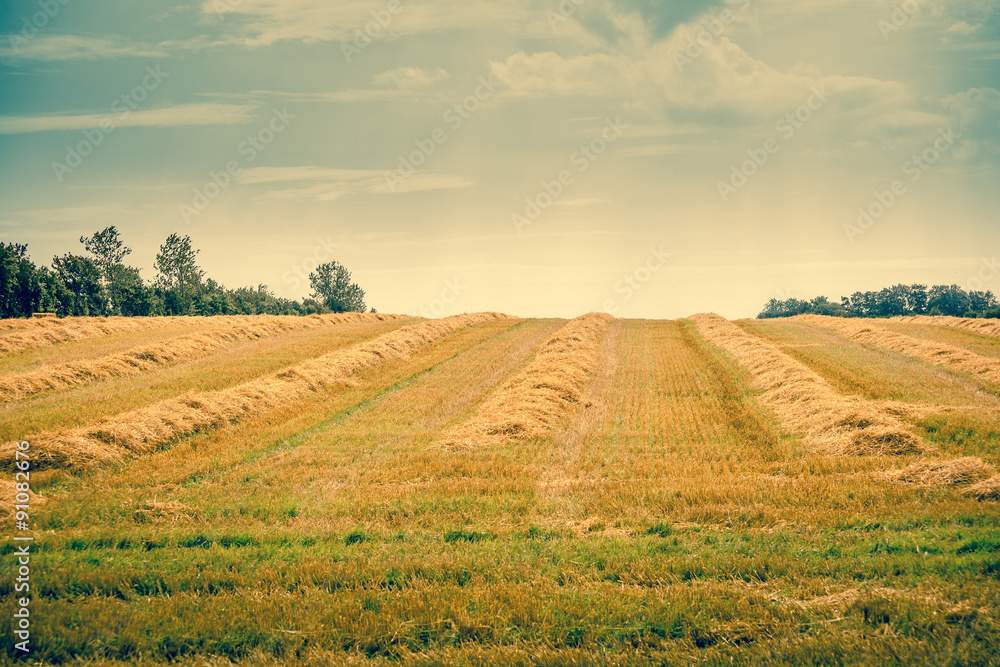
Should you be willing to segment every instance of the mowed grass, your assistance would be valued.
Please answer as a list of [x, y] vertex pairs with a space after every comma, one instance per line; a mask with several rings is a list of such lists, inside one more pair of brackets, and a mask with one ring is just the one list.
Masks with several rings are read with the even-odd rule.
[[91, 359], [124, 352], [135, 347], [161, 342], [180, 336], [210, 331], [220, 327], [218, 323], [214, 324], [206, 318], [193, 323], [176, 323], [166, 327], [140, 331], [97, 336], [75, 341], [70, 341], [0, 355], [0, 374], [19, 373], [38, 369], [48, 365], [65, 363]]
[[[1000, 512], [949, 490], [919, 490], [886, 481], [876, 474], [892, 462], [874, 458], [814, 456], [758, 405], [747, 375], [733, 360], [701, 339], [689, 321], [616, 321], [601, 344], [600, 368], [565, 429], [550, 439], [457, 452], [432, 446], [438, 436], [476, 411], [499, 384], [525, 366], [560, 320], [497, 321], [450, 335], [407, 358], [362, 371], [356, 385], [329, 391], [295, 406], [185, 440], [169, 450], [80, 477], [54, 471], [38, 477], [37, 490], [49, 498], [38, 515], [37, 596], [32, 608], [38, 660], [205, 663], [206, 659], [260, 663], [453, 664], [990, 664], [998, 650], [996, 619], [1000, 602]], [[900, 393], [902, 389], [871, 384], [872, 393]], [[988, 400], [962, 384], [966, 401]], [[0, 579], [0, 591], [9, 598], [11, 583]]]
[[141, 375], [108, 380], [19, 402], [0, 405], [0, 439], [7, 441], [27, 438], [42, 431], [67, 428], [90, 423], [101, 417], [118, 414], [192, 391], [214, 390], [232, 386], [402, 327], [407, 321], [397, 321], [366, 323], [352, 323], [295, 332], [231, 346], [192, 360], [154, 370]]
[[1000, 338], [979, 333], [956, 327], [928, 324], [901, 322], [890, 320], [878, 321], [878, 325], [892, 331], [920, 339], [960, 347], [985, 357], [1000, 358]]
[[[825, 329], [798, 322], [773, 320], [769, 321], [741, 321], [737, 323], [746, 330], [770, 340], [787, 353], [827, 378], [839, 391], [872, 399], [918, 404], [928, 413], [908, 418], [928, 440], [952, 456], [978, 456], [994, 465], [1000, 464], [1000, 402], [996, 387], [967, 374], [946, 369], [926, 361], [881, 348], [859, 343]], [[955, 411], [943, 409], [948, 407], [963, 408]]]

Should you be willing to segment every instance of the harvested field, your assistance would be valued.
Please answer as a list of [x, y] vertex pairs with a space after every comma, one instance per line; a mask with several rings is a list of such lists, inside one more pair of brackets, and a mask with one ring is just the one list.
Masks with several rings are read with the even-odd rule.
[[[996, 577], [1000, 513], [998, 397], [975, 391], [970, 378], [797, 321], [730, 322], [706, 315], [689, 320], [513, 319], [488, 314], [467, 320], [366, 322], [295, 331], [222, 348], [187, 361], [1, 406], [5, 438], [28, 439], [39, 464], [31, 470], [33, 660], [41, 664], [299, 664], [416, 665], [573, 664], [991, 664], [1000, 648], [1000, 580]], [[820, 428], [846, 413], [861, 432], [891, 426], [910, 434], [928, 457], [856, 456], [852, 427]], [[500, 432], [458, 447], [437, 447], [516, 385], [524, 389], [495, 405], [506, 412], [540, 387], [539, 400], [522, 402], [514, 438]], [[73, 433], [100, 450], [58, 450]]]
[[[30, 440], [40, 452], [35, 460], [35, 466], [71, 469], [84, 468], [151, 452], [192, 433], [234, 422], [253, 414], [293, 402], [310, 393], [317, 393], [336, 385], [350, 384], [349, 377], [359, 370], [389, 359], [404, 358], [419, 347], [457, 330], [503, 317], [493, 313], [460, 316], [408, 326], [370, 341], [299, 365], [276, 374], [222, 391], [195, 393], [102, 421], [92, 426], [64, 433], [44, 433]], [[11, 467], [13, 458], [0, 457], [3, 466]]]
[[887, 329], [869, 320], [846, 319], [812, 315], [801, 315], [794, 319], [830, 329], [864, 343], [881, 347], [922, 359], [951, 369], [966, 372], [994, 384], [1000, 383], [1000, 359], [985, 357], [955, 346], [920, 339]]
[[475, 447], [487, 445], [497, 440], [522, 440], [543, 437], [565, 422], [571, 409], [580, 403], [583, 392], [596, 371], [600, 342], [613, 318], [609, 315], [593, 313], [572, 320], [545, 342], [535, 359], [523, 370], [491, 396], [471, 419], [451, 430], [439, 444], [448, 447]]
[[261, 317], [245, 324], [237, 323], [230, 327], [177, 337], [160, 343], [138, 347], [127, 352], [95, 359], [45, 367], [31, 372], [0, 376], [0, 401], [13, 401], [39, 394], [87, 384], [109, 378], [143, 374], [151, 369], [196, 358], [227, 346], [260, 339], [288, 332], [350, 322], [382, 321], [399, 318], [395, 316], [353, 313], [297, 318]]
[[898, 419], [880, 410], [877, 405], [858, 397], [851, 397], [837, 393], [825, 379], [782, 352], [771, 343], [746, 333], [731, 323], [715, 315], [697, 315], [692, 318], [705, 338], [728, 352], [749, 370], [762, 393], [760, 400], [774, 409], [787, 429], [802, 435], [819, 450], [832, 454], [875, 455], [898, 455], [922, 453], [927, 447]]

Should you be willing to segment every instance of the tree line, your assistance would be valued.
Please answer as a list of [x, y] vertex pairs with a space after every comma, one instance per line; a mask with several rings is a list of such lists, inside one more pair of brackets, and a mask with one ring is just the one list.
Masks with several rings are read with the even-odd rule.
[[880, 318], [915, 315], [940, 315], [976, 318], [1000, 318], [1000, 303], [991, 291], [967, 291], [957, 285], [937, 285], [930, 288], [922, 284], [904, 285], [900, 284], [878, 291], [856, 292], [849, 297], [842, 297], [840, 303], [832, 302], [823, 295], [810, 300], [789, 299], [785, 300], [771, 299], [759, 315], [758, 319], [789, 317], [802, 314], [814, 314], [843, 317]]
[[156, 277], [148, 283], [140, 276], [140, 269], [128, 265], [125, 260], [133, 251], [123, 243], [116, 228], [112, 226], [80, 239], [84, 253], [55, 256], [50, 266], [36, 266], [29, 257], [26, 244], [0, 242], [0, 318], [29, 317], [36, 313], [51, 313], [59, 316], [270, 315], [305, 315], [338, 312], [366, 312], [365, 291], [351, 281], [351, 273], [335, 260], [322, 265], [309, 275], [313, 294], [301, 301], [279, 298], [264, 285], [229, 289], [207, 277], [196, 261], [199, 250], [195, 249], [189, 236], [170, 235], [160, 247], [155, 259]]

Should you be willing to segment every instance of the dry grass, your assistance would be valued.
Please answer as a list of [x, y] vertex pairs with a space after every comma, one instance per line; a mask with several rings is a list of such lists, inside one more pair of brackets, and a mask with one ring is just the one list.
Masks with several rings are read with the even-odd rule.
[[[94, 425], [64, 432], [46, 433], [29, 439], [39, 453], [35, 461], [35, 467], [79, 469], [153, 452], [182, 437], [230, 423], [291, 403], [339, 384], [350, 384], [350, 375], [387, 360], [406, 358], [420, 347], [461, 329], [505, 317], [494, 312], [463, 315], [408, 326], [356, 345], [303, 363], [275, 374], [220, 391], [192, 393], [131, 412], [104, 419]], [[10, 468], [14, 460], [9, 455], [0, 458], [0, 466]]]
[[87, 384], [109, 378], [139, 375], [152, 369], [196, 358], [225, 347], [295, 331], [339, 324], [401, 319], [393, 315], [347, 313], [308, 317], [282, 317], [264, 316], [247, 319], [230, 327], [181, 336], [153, 344], [137, 347], [125, 352], [90, 360], [85, 360], [49, 366], [25, 373], [10, 374], [0, 377], [0, 400], [9, 402], [44, 393]]
[[570, 321], [547, 340], [533, 361], [502, 387], [492, 394], [470, 419], [452, 429], [435, 445], [451, 448], [473, 448], [496, 441], [523, 440], [543, 437], [550, 434], [565, 421], [572, 408], [580, 403], [584, 391], [597, 369], [601, 340], [614, 318], [604, 313], [591, 313]]
[[896, 418], [879, 409], [878, 405], [860, 397], [852, 397], [837, 393], [825, 379], [781, 351], [772, 343], [751, 335], [717, 315], [695, 315], [691, 318], [705, 338], [728, 352], [750, 371], [758, 388], [763, 391], [761, 400], [774, 409], [785, 426], [802, 436], [820, 452], [838, 455], [903, 455], [923, 452], [928, 448]]
[[982, 501], [995, 501], [1000, 500], [1000, 476], [995, 476], [968, 487], [963, 493], [967, 496]]
[[892, 318], [892, 321], [953, 327], [963, 329], [988, 336], [1000, 337], [1000, 320], [994, 319], [982, 319], [962, 318], [946, 316], [904, 316]]
[[889, 474], [890, 478], [900, 482], [906, 483], [925, 488], [941, 488], [968, 485], [988, 479], [996, 473], [995, 469], [977, 457], [963, 457], [949, 460], [929, 460], [917, 462], [901, 470]]
[[[14, 509], [16, 504], [15, 499], [17, 493], [15, 481], [0, 480], [0, 522], [6, 522], [9, 518], [13, 517]], [[46, 499], [29, 490], [29, 506], [36, 507], [43, 504]]]
[[1000, 360], [983, 356], [962, 348], [943, 343], [924, 340], [889, 330], [869, 320], [847, 319], [813, 315], [801, 315], [793, 319], [830, 329], [859, 342], [870, 344], [929, 361], [937, 365], [971, 373], [978, 377], [993, 383], [1000, 383]]
[[7, 332], [0, 334], [0, 355], [67, 342], [117, 334], [150, 330], [188, 324], [194, 326], [207, 324], [234, 324], [241, 318], [173, 317], [132, 318], [122, 317], [98, 318], [76, 317], [74, 318], [17, 320], [18, 326], [11, 326]]

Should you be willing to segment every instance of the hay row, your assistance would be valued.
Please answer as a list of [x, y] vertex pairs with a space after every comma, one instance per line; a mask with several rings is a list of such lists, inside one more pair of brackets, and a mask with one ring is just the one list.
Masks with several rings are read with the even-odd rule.
[[433, 447], [456, 448], [473, 448], [497, 442], [528, 440], [549, 435], [567, 418], [571, 409], [580, 402], [585, 388], [597, 370], [601, 340], [614, 318], [604, 313], [592, 313], [571, 320], [546, 340], [533, 360], [510, 380], [489, 396], [472, 417], [448, 431]]
[[916, 454], [927, 451], [927, 446], [907, 429], [903, 423], [865, 398], [841, 395], [821, 376], [784, 353], [776, 345], [748, 333], [718, 315], [705, 314], [692, 317], [701, 335], [736, 358], [739, 363], [749, 370], [758, 389], [762, 391], [760, 400], [774, 410], [785, 427], [801, 436], [819, 452], [832, 455], [897, 455]]
[[0, 335], [0, 354], [6, 354], [68, 342], [117, 334], [139, 332], [166, 328], [174, 326], [215, 324], [220, 325], [232, 324], [235, 318], [229, 317], [210, 318], [206, 317], [118, 317], [102, 318], [75, 317], [62, 319], [42, 319], [24, 320], [25, 325], [12, 328]]
[[[267, 376], [223, 390], [206, 392], [194, 392], [137, 410], [101, 420], [91, 426], [59, 432], [44, 433], [29, 439], [36, 454], [35, 467], [81, 469], [104, 463], [115, 462], [160, 450], [177, 439], [287, 405], [336, 385], [350, 384], [350, 377], [358, 372], [387, 360], [407, 358], [419, 348], [458, 330], [506, 317], [495, 313], [482, 313], [471, 315], [462, 315], [410, 325]], [[3, 456], [0, 460], [0, 469], [13, 466], [13, 456]]]
[[1000, 320], [994, 319], [978, 319], [943, 316], [902, 316], [891, 319], [899, 322], [945, 326], [963, 329], [984, 335], [995, 337], [1000, 337]]
[[890, 480], [923, 488], [951, 488], [964, 487], [962, 494], [980, 501], [993, 501], [1000, 500], [1000, 476], [993, 467], [976, 457], [964, 457], [948, 460], [927, 460], [917, 462], [901, 470], [890, 472], [887, 476]]
[[983, 356], [962, 348], [947, 344], [923, 340], [889, 330], [869, 320], [847, 319], [815, 315], [801, 315], [793, 319], [825, 328], [839, 333], [859, 342], [873, 345], [925, 360], [940, 366], [971, 373], [989, 382], [1000, 383], [1000, 360]]
[[350, 313], [318, 316], [286, 318], [282, 317], [248, 318], [227, 329], [216, 329], [201, 333], [189, 334], [96, 359], [79, 361], [49, 366], [34, 371], [0, 376], [0, 400], [9, 402], [44, 393], [84, 385], [109, 378], [139, 375], [152, 369], [196, 358], [226, 347], [295, 331], [346, 323], [402, 319], [394, 315]]

